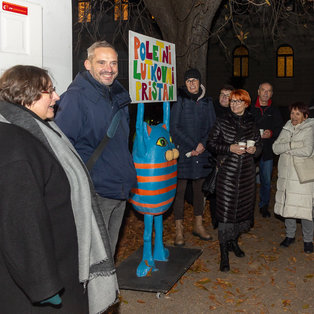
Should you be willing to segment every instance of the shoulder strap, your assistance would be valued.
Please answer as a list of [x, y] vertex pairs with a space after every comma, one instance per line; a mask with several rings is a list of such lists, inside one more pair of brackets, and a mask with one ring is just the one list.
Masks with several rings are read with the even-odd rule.
[[88, 160], [86, 164], [87, 170], [91, 171], [94, 165], [103, 151], [109, 139], [112, 138], [115, 134], [121, 119], [121, 110], [118, 110], [115, 115], [114, 115], [109, 127], [104, 137], [99, 144], [91, 156]]

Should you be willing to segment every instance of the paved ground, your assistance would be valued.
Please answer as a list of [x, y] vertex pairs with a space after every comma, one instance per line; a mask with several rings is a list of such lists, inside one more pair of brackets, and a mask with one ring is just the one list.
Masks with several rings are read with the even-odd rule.
[[[303, 251], [303, 244], [300, 223], [297, 231], [296, 242], [287, 249], [280, 248], [279, 244], [285, 236], [284, 223], [273, 215], [269, 218], [262, 218], [256, 209], [255, 227], [248, 233], [241, 236], [239, 243], [247, 255], [243, 258], [237, 258], [231, 251], [230, 256], [231, 271], [227, 273], [219, 272], [219, 245], [217, 239], [217, 231], [211, 228], [209, 213], [208, 202], [206, 206], [205, 223], [215, 240], [207, 242], [198, 240], [191, 235], [192, 219], [192, 212], [191, 207], [187, 205], [185, 224], [186, 228], [187, 247], [199, 247], [203, 249], [203, 253], [200, 257], [169, 292], [158, 299], [155, 293], [126, 290], [121, 290], [121, 303], [110, 312], [123, 314], [140, 313], [181, 313], [207, 313], [211, 311], [218, 313], [314, 313], [314, 254], [307, 255]], [[118, 263], [140, 246], [142, 242], [142, 235], [143, 221], [131, 209], [126, 215], [122, 238], [119, 244], [117, 256]], [[166, 245], [173, 245], [174, 228], [172, 214], [168, 214], [164, 221], [164, 241]]]

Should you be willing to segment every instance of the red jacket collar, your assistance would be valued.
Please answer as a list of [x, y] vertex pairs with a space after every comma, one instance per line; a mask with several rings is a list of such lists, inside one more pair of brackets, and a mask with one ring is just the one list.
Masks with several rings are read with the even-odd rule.
[[[259, 102], [259, 97], [258, 95], [255, 106], [256, 108], [260, 108], [261, 110], [260, 100]], [[268, 101], [267, 107], [270, 107], [272, 102], [272, 101], [270, 98]]]

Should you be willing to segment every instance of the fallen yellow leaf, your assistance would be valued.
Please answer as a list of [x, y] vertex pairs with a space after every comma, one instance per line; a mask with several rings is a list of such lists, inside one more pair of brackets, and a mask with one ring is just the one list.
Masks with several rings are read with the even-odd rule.
[[209, 289], [202, 285], [194, 285], [201, 289], [207, 291], [209, 291]]
[[286, 307], [286, 306], [290, 306], [291, 304], [291, 300], [282, 300], [283, 305]]
[[203, 284], [211, 282], [211, 279], [207, 278], [204, 278], [196, 282], [199, 284]]
[[179, 291], [178, 289], [172, 289], [166, 293], [166, 297], [167, 296], [170, 294], [175, 293]]
[[119, 301], [123, 303], [128, 304], [128, 300], [127, 302], [120, 294], [119, 297]]

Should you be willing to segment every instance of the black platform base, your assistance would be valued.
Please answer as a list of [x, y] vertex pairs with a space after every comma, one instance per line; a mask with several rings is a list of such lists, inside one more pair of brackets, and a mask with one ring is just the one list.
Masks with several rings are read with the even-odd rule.
[[131, 290], [154, 292], [167, 293], [172, 287], [182, 276], [202, 253], [201, 249], [178, 247], [167, 247], [170, 253], [168, 262], [155, 262], [158, 271], [152, 272], [150, 277], [137, 277], [136, 270], [142, 258], [143, 246], [123, 261], [117, 268], [117, 276], [120, 289]]

